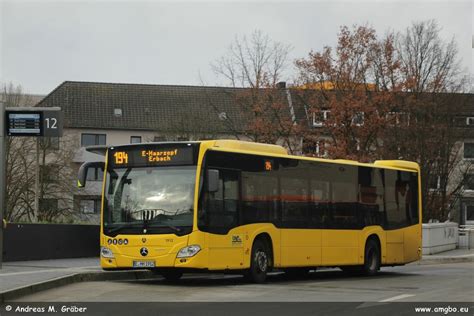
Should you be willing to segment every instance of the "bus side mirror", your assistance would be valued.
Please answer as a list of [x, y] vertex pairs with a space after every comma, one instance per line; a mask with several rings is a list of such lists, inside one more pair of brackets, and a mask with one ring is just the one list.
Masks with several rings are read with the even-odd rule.
[[219, 170], [213, 169], [208, 169], [207, 172], [207, 191], [210, 192], [217, 192], [219, 189]]
[[78, 187], [81, 188], [85, 187], [86, 183], [87, 175], [89, 167], [90, 168], [101, 168], [104, 172], [105, 168], [105, 163], [103, 162], [86, 162], [81, 165], [78, 172]]

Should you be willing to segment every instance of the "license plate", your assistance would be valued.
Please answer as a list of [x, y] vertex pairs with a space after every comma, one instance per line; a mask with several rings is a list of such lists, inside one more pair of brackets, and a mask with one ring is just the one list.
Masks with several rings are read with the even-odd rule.
[[155, 261], [133, 261], [133, 267], [136, 268], [151, 268], [155, 267]]

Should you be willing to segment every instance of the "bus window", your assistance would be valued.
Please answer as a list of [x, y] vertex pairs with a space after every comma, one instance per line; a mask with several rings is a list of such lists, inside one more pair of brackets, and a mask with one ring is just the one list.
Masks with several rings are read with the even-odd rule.
[[277, 215], [278, 201], [278, 182], [277, 177], [267, 173], [242, 172], [242, 204], [243, 224], [246, 224], [260, 222], [276, 222], [278, 219]]
[[280, 159], [280, 166], [279, 174], [280, 184], [280, 197], [281, 203], [282, 225], [283, 227], [292, 228], [298, 228], [309, 227], [309, 214], [308, 210], [310, 194], [309, 193], [309, 184], [308, 165], [303, 162], [291, 159]]
[[410, 179], [409, 187], [411, 199], [409, 216], [411, 225], [420, 223], [419, 222], [419, 218], [418, 197], [418, 178], [416, 173], [412, 173]]
[[384, 226], [384, 211], [383, 198], [384, 194], [383, 179], [384, 170], [365, 167], [359, 167], [359, 206], [358, 210], [359, 216], [364, 226], [377, 225]]
[[405, 227], [409, 225], [410, 215], [410, 210], [412, 203], [412, 193], [410, 189], [410, 173], [406, 172], [390, 170], [385, 170], [385, 196], [386, 202], [387, 224], [388, 228], [391, 229]]
[[330, 185], [331, 173], [330, 174], [331, 167], [329, 164], [321, 163], [310, 163], [310, 167], [308, 168], [308, 172], [310, 179], [309, 215], [311, 228], [323, 228], [324, 226], [329, 224], [329, 216], [331, 197]]
[[310, 223], [313, 228], [320, 228], [327, 224], [328, 218], [329, 207], [330, 199], [330, 182], [321, 180], [311, 180], [310, 185], [310, 192], [309, 211]]
[[332, 209], [331, 211], [332, 219], [331, 227], [338, 229], [353, 229], [360, 228], [360, 222], [357, 215], [357, 178], [358, 172], [357, 167], [349, 166], [336, 165], [333, 167], [332, 194]]
[[309, 217], [308, 212], [308, 196], [309, 198], [307, 179], [296, 177], [293, 178], [288, 174], [281, 176], [280, 180], [281, 188], [282, 224], [283, 222], [283, 227], [290, 227], [294, 228], [301, 227], [308, 227], [308, 221]]

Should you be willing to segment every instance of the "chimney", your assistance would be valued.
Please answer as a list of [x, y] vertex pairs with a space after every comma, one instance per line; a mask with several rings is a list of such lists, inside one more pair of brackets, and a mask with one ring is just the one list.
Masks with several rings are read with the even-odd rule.
[[277, 83], [277, 88], [280, 89], [286, 89], [286, 82], [282, 81]]

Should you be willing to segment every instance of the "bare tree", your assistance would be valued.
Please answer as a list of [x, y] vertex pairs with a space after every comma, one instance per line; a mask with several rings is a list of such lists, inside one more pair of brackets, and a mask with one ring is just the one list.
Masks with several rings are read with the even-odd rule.
[[[34, 142], [32, 138], [28, 137], [6, 137], [6, 203], [5, 218], [9, 221], [16, 221], [20, 220], [35, 221], [34, 204], [34, 198], [35, 194], [33, 185], [35, 181], [35, 173], [30, 171], [35, 169], [34, 159], [35, 155], [34, 150]], [[29, 97], [23, 93], [21, 86], [14, 86], [12, 83], [3, 85], [2, 90], [2, 97], [6, 107], [16, 107], [23, 106], [30, 103]]]
[[300, 132], [301, 127], [296, 120], [293, 110], [288, 102], [289, 91], [284, 87], [278, 86], [283, 76], [288, 63], [289, 54], [292, 46], [271, 40], [269, 36], [264, 34], [260, 31], [254, 31], [250, 37], [245, 36], [241, 37], [236, 36], [225, 55], [211, 65], [214, 72], [227, 80], [232, 88], [244, 88], [242, 89], [229, 89], [228, 94], [234, 103], [238, 105], [240, 112], [234, 116], [224, 112], [220, 104], [215, 102], [210, 102], [217, 114], [226, 114], [222, 121], [229, 133], [238, 138], [267, 143], [279, 143], [286, 146], [290, 152], [295, 152], [299, 144]]
[[75, 181], [77, 174], [73, 161], [76, 149], [74, 145], [78, 142], [75, 136], [67, 135], [61, 138], [44, 138], [38, 139], [39, 143], [40, 165], [40, 182], [39, 193], [40, 207], [37, 215], [38, 221], [53, 222], [71, 222], [79, 215], [74, 208], [74, 196], [78, 191], [75, 185]]
[[[456, 42], [454, 38], [447, 42], [442, 40], [440, 36], [441, 29], [434, 20], [414, 22], [403, 34], [399, 34], [398, 39], [397, 49], [401, 63], [401, 79], [403, 90], [410, 93], [400, 108], [409, 115], [410, 127], [401, 129], [396, 134], [406, 141], [399, 143], [399, 147], [404, 148], [404, 158], [420, 162], [423, 177], [422, 190], [426, 217], [444, 220], [449, 212], [454, 208], [458, 206], [456, 202], [462, 194], [466, 177], [472, 170], [472, 164], [462, 159], [462, 142], [466, 136], [466, 129], [458, 127], [456, 117], [469, 100], [458, 94], [466, 89], [466, 76], [461, 70]], [[438, 188], [434, 190], [432, 185], [438, 181]], [[385, 138], [393, 140], [393, 134]]]
[[273, 86], [280, 81], [284, 71], [288, 64], [289, 53], [292, 46], [271, 40], [269, 36], [256, 29], [249, 37], [245, 36], [242, 37], [236, 36], [233, 42], [229, 47], [226, 53], [219, 59], [211, 64], [213, 71], [227, 80], [232, 87], [240, 87], [261, 88], [269, 85]]
[[402, 66], [401, 68], [404, 82], [404, 90], [417, 93], [426, 92], [458, 92], [462, 87], [463, 82], [460, 78], [461, 73], [456, 40], [453, 37], [449, 42], [445, 42], [441, 39], [440, 34], [441, 29], [435, 20], [430, 20], [413, 23], [404, 33], [399, 35], [397, 48]]

